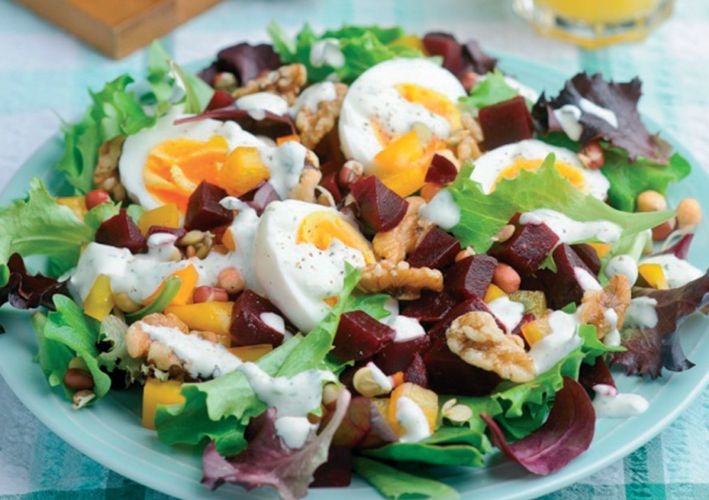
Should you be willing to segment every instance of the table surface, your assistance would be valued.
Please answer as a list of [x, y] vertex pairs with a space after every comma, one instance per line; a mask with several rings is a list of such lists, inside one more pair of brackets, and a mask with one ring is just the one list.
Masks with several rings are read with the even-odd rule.
[[[511, 12], [511, 1], [487, 0], [412, 0], [406, 1], [368, 0], [254, 0], [250, 1], [226, 1], [176, 30], [162, 41], [179, 63], [211, 57], [219, 48], [243, 39], [265, 39], [263, 28], [272, 18], [293, 31], [306, 21], [317, 27], [354, 23], [401, 24], [416, 32], [438, 29], [482, 40], [485, 48], [527, 58], [571, 74], [580, 69], [599, 71], [620, 81], [638, 75], [644, 81], [641, 111], [681, 140], [705, 168], [709, 168], [709, 138], [705, 119], [709, 114], [709, 3], [702, 0], [679, 0], [673, 17], [643, 42], [589, 52], [538, 35]], [[62, 121], [76, 118], [89, 103], [87, 88], [96, 89], [120, 73], [143, 74], [147, 56], [143, 50], [119, 61], [108, 60], [67, 34], [7, 0], [0, 0], [0, 130], [0, 190], [34, 150], [59, 130]], [[166, 498], [105, 468], [68, 446], [28, 412], [0, 377], [0, 498]], [[665, 431], [628, 457], [571, 486], [546, 497], [555, 499], [618, 498], [709, 498], [709, 388]]]

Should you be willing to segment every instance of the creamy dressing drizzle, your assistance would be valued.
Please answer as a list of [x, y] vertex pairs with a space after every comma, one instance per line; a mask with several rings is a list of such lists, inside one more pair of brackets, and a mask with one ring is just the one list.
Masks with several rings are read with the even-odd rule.
[[238, 369], [242, 363], [240, 359], [229, 352], [223, 345], [206, 340], [194, 335], [187, 335], [175, 327], [155, 326], [141, 321], [141, 329], [152, 339], [170, 347], [177, 357], [185, 361], [185, 366], [190, 375], [194, 378], [206, 379], [214, 377], [215, 378]]
[[615, 387], [603, 384], [597, 384], [592, 387], [595, 392], [595, 396], [592, 402], [597, 418], [625, 418], [641, 414], [646, 411], [649, 406], [648, 401], [643, 397], [639, 395], [630, 393], [619, 393]]
[[332, 38], [327, 38], [317, 42], [312, 45], [310, 53], [310, 64], [315, 67], [330, 66], [334, 68], [338, 68], [343, 66], [345, 62], [345, 58], [339, 47], [339, 40]]
[[524, 305], [518, 302], [512, 301], [507, 296], [503, 296], [492, 301], [488, 305], [488, 307], [492, 313], [505, 327], [508, 333], [513, 331], [517, 325], [521, 322], [524, 314]]
[[286, 334], [285, 323], [284, 318], [276, 313], [269, 312], [265, 312], [260, 314], [259, 318], [268, 326], [274, 330], [282, 334]]
[[679, 258], [672, 254], [664, 254], [645, 258], [639, 264], [648, 263], [652, 263], [659, 264], [662, 268], [669, 287], [672, 288], [680, 287], [704, 275], [704, 273], [700, 270], [685, 260]]
[[583, 131], [583, 128], [579, 121], [582, 113], [580, 109], [575, 105], [567, 104], [558, 109], [553, 110], [554, 117], [555, 117], [565, 134], [571, 139], [575, 141], [579, 140]]
[[658, 322], [658, 317], [656, 309], [657, 300], [650, 297], [638, 297], [631, 299], [630, 304], [625, 313], [624, 326], [635, 326], [641, 328], [654, 328]]
[[307, 417], [282, 416], [276, 419], [274, 425], [277, 434], [290, 449], [298, 449], [303, 447], [311, 433], [315, 432], [318, 426], [315, 424], [311, 424]]
[[292, 117], [295, 117], [302, 108], [312, 112], [316, 111], [320, 103], [335, 100], [337, 96], [334, 83], [328, 81], [315, 84], [308, 87], [300, 94], [289, 112]]
[[602, 107], [587, 99], [581, 98], [579, 101], [579, 108], [585, 113], [592, 115], [605, 121], [613, 127], [618, 128], [619, 123], [616, 114], [612, 110]]
[[288, 141], [278, 147], [261, 152], [261, 158], [267, 166], [271, 175], [269, 182], [277, 192], [281, 199], [286, 199], [295, 186], [299, 183], [300, 176], [304, 168], [307, 150], [303, 145], [295, 141]]
[[538, 209], [533, 211], [523, 213], [520, 217], [520, 224], [538, 224], [545, 223], [559, 238], [559, 243], [574, 243], [589, 240], [596, 240], [606, 243], [613, 243], [619, 239], [622, 233], [622, 228], [618, 225], [609, 221], [602, 220], [586, 222], [575, 221], [562, 213], [551, 209]]
[[606, 265], [604, 272], [609, 279], [616, 275], [624, 275], [627, 277], [630, 284], [632, 286], [636, 283], [638, 276], [637, 261], [630, 255], [623, 254], [611, 258]]
[[248, 111], [249, 115], [256, 120], [264, 120], [266, 111], [278, 115], [286, 115], [288, 112], [288, 103], [281, 97], [275, 94], [268, 92], [259, 92], [244, 96], [236, 100], [235, 104], [236, 108]]
[[400, 438], [400, 442], [417, 442], [431, 435], [431, 431], [428, 424], [426, 417], [422, 409], [414, 401], [407, 397], [403, 396], [396, 401], [396, 418], [399, 423], [404, 429], [404, 433]]
[[548, 317], [549, 324], [551, 328], [551, 332], [541, 340], [533, 345], [528, 353], [532, 357], [537, 374], [542, 374], [551, 368], [559, 361], [582, 344], [582, 339], [577, 334], [578, 320], [575, 315], [566, 313], [562, 311], [554, 311]]
[[430, 202], [420, 208], [419, 213], [421, 216], [445, 230], [450, 230], [459, 223], [461, 215], [460, 209], [454, 200], [450, 191], [444, 188], [437, 193]]
[[573, 269], [576, 280], [584, 291], [598, 291], [603, 290], [597, 278], [590, 273], [586, 269], [579, 267], [574, 267]]
[[373, 378], [376, 383], [387, 393], [391, 392], [393, 386], [391, 378], [384, 373], [376, 364], [372, 362], [368, 362], [366, 366], [368, 367]]

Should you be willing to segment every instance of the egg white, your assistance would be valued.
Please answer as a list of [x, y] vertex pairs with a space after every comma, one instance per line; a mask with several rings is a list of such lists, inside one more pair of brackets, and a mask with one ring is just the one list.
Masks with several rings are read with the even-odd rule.
[[342, 150], [346, 157], [361, 162], [366, 168], [372, 165], [373, 159], [382, 148], [377, 136], [371, 125], [372, 119], [376, 118], [386, 131], [396, 137], [411, 130], [415, 123], [424, 123], [437, 137], [446, 138], [452, 131], [447, 119], [433, 113], [421, 104], [410, 102], [400, 95], [395, 86], [407, 83], [416, 84], [444, 95], [454, 104], [466, 93], [458, 79], [446, 69], [427, 59], [393, 59], [378, 64], [364, 72], [350, 87], [343, 101], [338, 127]]
[[578, 171], [584, 179], [584, 183], [588, 193], [599, 199], [605, 200], [610, 184], [608, 180], [600, 171], [585, 168], [575, 153], [567, 149], [553, 146], [534, 139], [529, 139], [499, 147], [485, 153], [474, 161], [474, 168], [470, 178], [481, 186], [484, 193], [488, 194], [493, 190], [500, 175], [508, 167], [520, 159], [532, 160], [537, 159], [543, 160], [549, 153], [554, 153], [558, 162], [562, 162]]

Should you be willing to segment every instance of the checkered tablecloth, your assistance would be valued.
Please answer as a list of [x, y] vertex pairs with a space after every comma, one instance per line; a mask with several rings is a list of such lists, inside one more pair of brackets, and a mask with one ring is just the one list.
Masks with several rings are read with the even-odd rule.
[[[439, 29], [482, 39], [486, 48], [528, 58], [571, 74], [580, 68], [601, 71], [620, 80], [639, 75], [645, 83], [641, 110], [681, 140], [705, 168], [709, 168], [709, 3], [704, 0], [678, 0], [675, 15], [644, 43], [585, 53], [571, 46], [539, 37], [511, 11], [511, 0], [412, 0], [395, 2], [384, 0], [246, 0], [226, 1], [167, 36], [163, 41], [179, 63], [211, 57], [218, 48], [242, 39], [264, 39], [263, 28], [271, 18], [292, 29], [307, 21], [316, 26], [337, 26], [343, 23], [401, 24], [416, 32]], [[76, 118], [88, 104], [87, 87], [95, 89], [123, 71], [141, 75], [147, 59], [142, 51], [120, 61], [110, 61], [63, 32], [7, 0], [0, 0], [0, 189], [5, 185], [30, 154], [60, 128], [60, 120]], [[0, 377], [0, 498], [166, 498], [105, 468], [70, 447], [38, 421], [22, 404]], [[664, 432], [629, 456], [594, 475], [547, 497], [557, 499], [620, 498], [663, 498], [692, 499], [709, 498], [709, 389], [705, 389], [699, 398]]]

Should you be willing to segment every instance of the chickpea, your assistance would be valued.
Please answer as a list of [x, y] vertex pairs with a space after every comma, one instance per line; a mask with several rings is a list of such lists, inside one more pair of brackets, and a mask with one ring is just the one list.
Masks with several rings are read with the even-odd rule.
[[246, 285], [243, 277], [239, 270], [235, 267], [228, 267], [219, 272], [217, 280], [217, 284], [219, 288], [223, 289], [232, 294], [242, 291]]
[[506, 264], [499, 263], [496, 267], [494, 271], [492, 282], [506, 293], [508, 294], [519, 290], [521, 279], [520, 275], [510, 266]]
[[693, 198], [684, 198], [678, 205], [676, 209], [677, 222], [679, 229], [691, 229], [700, 223], [702, 219], [702, 210], [698, 201]]
[[664, 196], [656, 191], [648, 190], [640, 193], [637, 198], [637, 210], [640, 212], [646, 212], [659, 211], [667, 209], [667, 202]]

